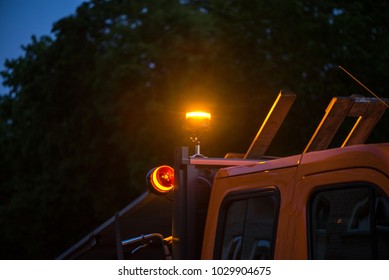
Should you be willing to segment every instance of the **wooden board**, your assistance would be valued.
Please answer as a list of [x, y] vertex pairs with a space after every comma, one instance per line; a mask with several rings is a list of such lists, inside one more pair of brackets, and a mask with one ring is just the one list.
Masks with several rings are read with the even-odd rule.
[[243, 159], [257, 159], [262, 157], [268, 148], [290, 109], [296, 97], [296, 95], [292, 93], [284, 91], [280, 91], [279, 95], [274, 103], [267, 116], [250, 146]]
[[385, 101], [388, 105], [388, 99], [381, 100], [374, 98], [367, 98], [351, 96], [352, 97], [334, 97], [328, 106], [325, 114], [305, 149], [304, 153], [311, 151], [315, 151], [327, 149], [335, 135], [344, 121], [346, 117], [356, 117], [357, 119], [354, 125], [342, 145], [342, 147], [352, 145], [363, 144], [367, 139], [377, 123], [385, 111], [387, 107], [384, 103]]

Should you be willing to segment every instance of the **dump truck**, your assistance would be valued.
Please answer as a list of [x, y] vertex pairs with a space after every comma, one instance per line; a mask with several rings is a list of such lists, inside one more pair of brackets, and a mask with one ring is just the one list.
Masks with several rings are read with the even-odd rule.
[[[268, 114], [246, 153], [242, 154], [228, 154], [223, 158], [207, 158], [200, 153], [200, 134], [210, 128], [210, 115], [202, 113], [187, 116], [188, 123], [186, 128], [193, 133], [192, 139], [195, 144], [195, 155], [190, 155], [188, 146], [177, 148], [174, 152], [174, 167], [162, 165], [147, 173], [149, 189], [142, 195], [60, 255], [58, 259], [236, 259], [389, 259], [389, 143], [367, 144], [365, 142], [387, 108], [389, 103], [387, 99], [371, 98], [356, 96], [332, 98], [323, 117], [302, 153], [284, 157], [272, 157], [264, 155], [296, 98], [295, 94], [282, 90], [278, 95]], [[344, 121], [351, 117], [355, 122], [340, 147], [328, 147]]]

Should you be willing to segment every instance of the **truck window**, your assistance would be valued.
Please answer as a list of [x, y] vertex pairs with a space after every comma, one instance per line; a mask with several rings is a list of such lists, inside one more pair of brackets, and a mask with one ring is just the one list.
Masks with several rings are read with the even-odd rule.
[[355, 185], [349, 186], [339, 186], [322, 189], [311, 197], [308, 215], [309, 241], [310, 259], [389, 259], [389, 200], [387, 196], [376, 187], [366, 184]]
[[272, 191], [254, 193], [239, 195], [232, 195], [226, 198], [222, 204], [219, 225], [220, 239], [219, 246], [216, 246], [216, 258], [223, 259], [273, 259], [275, 234], [276, 227], [275, 222], [278, 202], [276, 192]]

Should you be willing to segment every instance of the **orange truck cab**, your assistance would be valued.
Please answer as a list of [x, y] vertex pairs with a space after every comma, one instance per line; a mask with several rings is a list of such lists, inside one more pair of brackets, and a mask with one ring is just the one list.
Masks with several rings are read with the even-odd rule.
[[[323, 118], [305, 149], [301, 154], [281, 158], [267, 157], [264, 154], [294, 101], [296, 95], [281, 91], [248, 151], [241, 155], [228, 155], [224, 158], [207, 158], [201, 155], [197, 147], [195, 156], [190, 156], [186, 146], [175, 150], [174, 171], [163, 168], [149, 177], [163, 184], [171, 184], [171, 190], [166, 188], [159, 194], [155, 189], [145, 194], [61, 255], [58, 259], [93, 259], [97, 258], [142, 259], [365, 259], [389, 259], [389, 143], [365, 144], [366, 140], [386, 109], [388, 101], [374, 98], [346, 97], [336, 97], [331, 100]], [[356, 118], [356, 122], [341, 147], [328, 149], [329, 144], [345, 118], [350, 116]]]
[[254, 164], [220, 169], [214, 180], [206, 222], [202, 251], [203, 259], [316, 259], [389, 259], [389, 144], [361, 145], [316, 152]]

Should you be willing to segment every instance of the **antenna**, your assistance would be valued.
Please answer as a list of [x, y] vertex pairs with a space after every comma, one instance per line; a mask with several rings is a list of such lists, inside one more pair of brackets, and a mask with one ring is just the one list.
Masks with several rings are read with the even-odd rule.
[[339, 65], [338, 67], [348, 75], [359, 84], [371, 94], [381, 102], [387, 107], [389, 108], [389, 105], [385, 102], [378, 96], [366, 86], [361, 82], [345, 69], [341, 66]]

